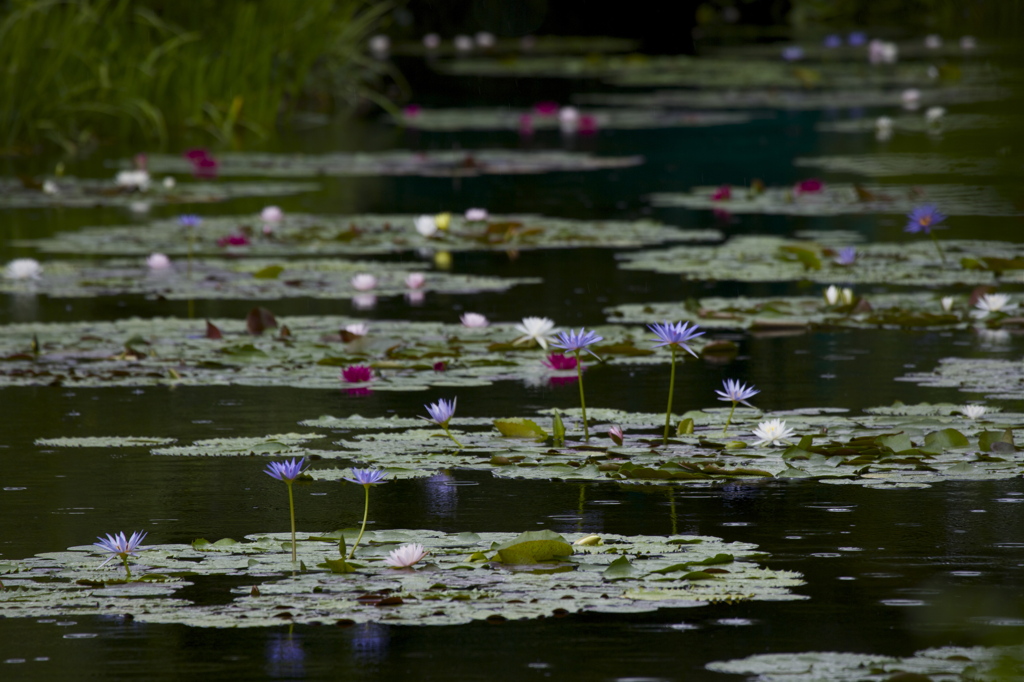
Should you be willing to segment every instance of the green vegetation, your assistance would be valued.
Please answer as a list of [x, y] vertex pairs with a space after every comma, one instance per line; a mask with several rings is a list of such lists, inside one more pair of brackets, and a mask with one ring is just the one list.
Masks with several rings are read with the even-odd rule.
[[243, 2], [212, 0], [9, 0], [0, 4], [0, 60], [4, 70], [0, 85], [0, 145], [17, 151], [44, 142], [56, 143], [69, 152], [110, 138], [143, 139], [164, 145], [170, 136], [192, 131], [222, 142], [242, 132], [265, 136], [282, 114], [290, 114], [301, 101], [315, 101], [324, 109], [362, 97], [380, 100], [368, 87], [386, 68], [363, 55], [363, 43], [392, 5], [361, 0], [251, 0]]

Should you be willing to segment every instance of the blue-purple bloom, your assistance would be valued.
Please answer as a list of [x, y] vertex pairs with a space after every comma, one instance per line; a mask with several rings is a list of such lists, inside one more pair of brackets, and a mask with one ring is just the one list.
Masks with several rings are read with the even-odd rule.
[[124, 531], [114, 535], [107, 534], [106, 538], [98, 537], [99, 542], [93, 544], [110, 555], [107, 559], [101, 566], [105, 565], [115, 558], [120, 558], [125, 564], [127, 571], [127, 556], [137, 556], [137, 552], [144, 548], [139, 546], [146, 536], [148, 532], [142, 531], [132, 532], [131, 538], [126, 538]]
[[831, 34], [826, 36], [823, 42], [824, 47], [831, 49], [837, 48], [842, 46], [843, 42], [842, 38], [837, 34]]
[[649, 329], [658, 337], [661, 343], [655, 344], [655, 348], [666, 346], [684, 350], [697, 358], [697, 353], [689, 346], [687, 342], [705, 333], [697, 331], [697, 325], [690, 325], [686, 322], [679, 322], [673, 323], [665, 322], [648, 325]]
[[184, 214], [179, 217], [179, 222], [182, 226], [187, 227], [195, 227], [202, 223], [202, 219], [198, 215], [190, 214]]
[[385, 481], [387, 474], [379, 469], [371, 468], [363, 469], [351, 468], [352, 478], [343, 477], [346, 481], [367, 486], [378, 484]]
[[787, 46], [782, 51], [782, 58], [786, 61], [796, 61], [802, 59], [804, 55], [804, 50], [799, 46]]
[[567, 332], [560, 332], [555, 339], [550, 342], [553, 346], [577, 353], [584, 349], [600, 361], [600, 358], [590, 350], [587, 346], [600, 342], [604, 338], [591, 331], [587, 331], [582, 327], [578, 333], [571, 330]]
[[847, 41], [848, 45], [856, 47], [865, 45], [867, 42], [867, 36], [865, 32], [861, 31], [855, 31], [848, 34]]
[[263, 472], [276, 479], [289, 483], [293, 482], [305, 469], [307, 464], [305, 458], [300, 459], [295, 458], [281, 462], [271, 462]]
[[940, 223], [946, 220], [947, 216], [941, 213], [934, 204], [926, 204], [914, 208], [908, 215], [909, 222], [903, 230], [912, 233], [922, 232], [926, 234], [930, 234], [931, 230], [938, 228]]
[[[449, 401], [440, 398], [437, 403], [424, 406], [430, 416], [429, 419], [435, 422], [442, 427], [447, 427], [449, 421], [454, 415], [456, 407], [457, 397]], [[419, 417], [425, 419], [425, 417]]]
[[748, 386], [738, 380], [726, 379], [722, 382], [724, 390], [716, 390], [720, 400], [736, 403], [742, 403], [750, 407], [754, 407], [746, 400], [760, 392], [752, 386]]
[[843, 266], [849, 266], [855, 263], [857, 256], [857, 252], [856, 247], [849, 246], [847, 247], [841, 247], [838, 251], [834, 261], [837, 264]]

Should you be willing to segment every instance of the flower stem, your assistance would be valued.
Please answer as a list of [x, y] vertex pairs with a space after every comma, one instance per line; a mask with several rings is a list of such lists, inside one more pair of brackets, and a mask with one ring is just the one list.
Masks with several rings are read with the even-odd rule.
[[131, 580], [131, 574], [128, 557], [128, 554], [122, 554], [121, 556], [126, 572], [126, 580]]
[[934, 232], [929, 233], [936, 248], [939, 254], [941, 260], [944, 265], [946, 261], [943, 251], [937, 238]]
[[294, 509], [293, 488], [292, 481], [286, 480], [285, 482], [288, 490], [290, 514], [291, 530], [292, 561], [294, 564], [297, 560], [296, 535], [295, 513]]
[[360, 532], [353, 546], [349, 555], [350, 560], [353, 558], [357, 547], [363, 536], [367, 524], [369, 503], [369, 493], [370, 485], [364, 485], [365, 494], [364, 515]]
[[663, 436], [663, 445], [667, 445], [670, 427], [673, 402], [674, 387], [676, 366], [676, 354], [677, 350], [674, 344], [671, 348], [671, 358], [670, 387], [668, 397], [668, 402], [666, 412], [666, 418]]
[[460, 449], [464, 447], [451, 433], [447, 425], [442, 425], [445, 431], [448, 436]]
[[188, 225], [187, 228], [188, 233], [187, 236], [187, 277], [191, 280], [192, 272], [193, 248], [194, 236], [194, 229], [192, 225]]
[[722, 433], [723, 436], [727, 435], [727, 430], [731, 423], [731, 420], [733, 416], [737, 403], [736, 401], [733, 401], [727, 420]]
[[584, 390], [582, 376], [582, 365], [578, 350], [574, 351], [577, 363], [576, 362], [580, 390], [581, 406], [584, 434], [584, 440], [589, 442], [589, 434], [584, 395]]

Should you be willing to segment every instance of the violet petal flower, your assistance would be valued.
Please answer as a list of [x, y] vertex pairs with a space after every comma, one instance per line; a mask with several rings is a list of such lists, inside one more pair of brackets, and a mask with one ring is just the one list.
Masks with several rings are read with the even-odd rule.
[[179, 216], [179, 222], [182, 226], [187, 227], [195, 227], [201, 224], [202, 220], [198, 215], [190, 214], [186, 214]]
[[728, 379], [723, 380], [723, 390], [716, 390], [720, 400], [741, 403], [750, 407], [755, 407], [746, 400], [761, 392], [752, 386], [748, 386], [738, 380]]
[[947, 219], [947, 215], [941, 213], [935, 205], [931, 204], [926, 204], [914, 208], [908, 215], [909, 222], [903, 230], [912, 233], [922, 232], [928, 234], [934, 229], [938, 228], [940, 223]]
[[387, 476], [385, 472], [379, 469], [371, 468], [363, 469], [351, 468], [352, 478], [343, 477], [344, 480], [365, 486], [374, 485], [384, 482]]
[[113, 535], [107, 534], [106, 538], [98, 537], [99, 542], [92, 544], [105, 552], [111, 554], [108, 558], [101, 566], [116, 558], [125, 558], [130, 555], [137, 556], [136, 552], [142, 550], [141, 543], [148, 533], [144, 531], [132, 532], [131, 538], [127, 538], [123, 532]]
[[657, 336], [661, 343], [657, 343], [654, 347], [671, 346], [684, 350], [697, 358], [697, 353], [691, 348], [687, 342], [705, 333], [697, 331], [697, 325], [690, 325], [686, 322], [671, 323], [667, 321], [661, 324], [655, 323], [647, 327]]
[[276, 479], [289, 483], [294, 481], [304, 471], [307, 466], [305, 458], [300, 459], [295, 458], [281, 462], [271, 462], [263, 472]]
[[560, 332], [555, 339], [551, 342], [553, 346], [570, 351], [578, 352], [584, 349], [600, 361], [600, 358], [587, 347], [603, 340], [603, 338], [592, 331], [587, 331], [582, 327], [579, 332], [574, 332], [570, 329], [568, 332]]
[[[424, 405], [430, 416], [428, 421], [432, 421], [445, 428], [455, 413], [457, 398], [453, 398], [450, 402], [440, 398], [436, 404]], [[420, 418], [427, 419], [425, 417]]]

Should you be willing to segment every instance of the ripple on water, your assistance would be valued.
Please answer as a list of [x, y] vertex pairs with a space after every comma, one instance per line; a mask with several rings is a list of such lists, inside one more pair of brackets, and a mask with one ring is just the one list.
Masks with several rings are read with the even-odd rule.
[[975, 623], [998, 627], [1024, 627], [1024, 619], [999, 617], [972, 617], [968, 621]]
[[910, 607], [925, 606], [928, 602], [922, 600], [904, 599], [884, 599], [879, 602], [887, 606]]

